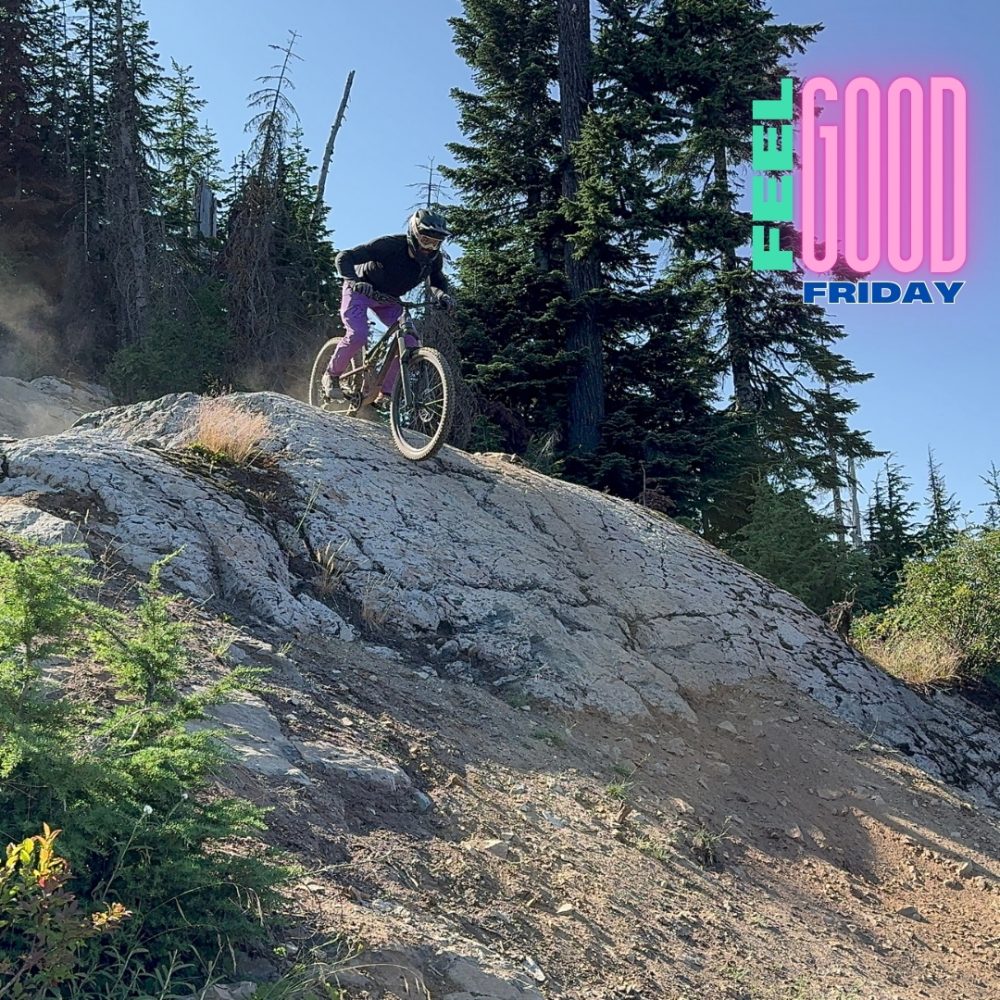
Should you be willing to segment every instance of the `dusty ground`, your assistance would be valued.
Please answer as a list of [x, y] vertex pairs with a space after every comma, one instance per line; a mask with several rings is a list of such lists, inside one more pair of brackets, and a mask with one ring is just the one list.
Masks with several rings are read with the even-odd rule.
[[480, 964], [553, 998], [725, 998], [729, 1000], [844, 1000], [848, 998], [980, 1000], [1000, 996], [1000, 830], [995, 820], [879, 747], [878, 736], [849, 730], [789, 687], [723, 688], [693, 700], [698, 726], [667, 716], [624, 725], [592, 713], [566, 715], [439, 677], [425, 659], [389, 659], [360, 645], [294, 646], [278, 664], [268, 702], [286, 734], [365, 750], [401, 764], [434, 804], [422, 812], [409, 796], [360, 793], [322, 781], [255, 793], [276, 808], [271, 825], [275, 842], [296, 852], [313, 870], [296, 890], [294, 907], [319, 936], [346, 935], [366, 951], [359, 970], [344, 979], [349, 997], [479, 997], [442, 978], [458, 955], [478, 954]]
[[[338, 591], [335, 572], [313, 583], [316, 596], [335, 606], [361, 638], [353, 643], [306, 638], [280, 654], [236, 628], [189, 603], [198, 641], [192, 674], [202, 678], [220, 670], [219, 657], [271, 667], [270, 686], [254, 718], [291, 748], [324, 743], [403, 778], [382, 787], [307, 759], [295, 760], [296, 778], [265, 780], [248, 770], [227, 777], [231, 787], [272, 808], [270, 839], [310, 870], [292, 892], [285, 943], [299, 956], [314, 942], [339, 938], [362, 952], [342, 979], [349, 1000], [539, 1000], [544, 997], [571, 1000], [875, 1000], [996, 1000], [1000, 995], [1000, 831], [997, 815], [978, 810], [880, 745], [878, 732], [860, 733], [829, 716], [799, 690], [771, 681], [683, 694], [697, 721], [666, 714], [621, 723], [594, 711], [562, 714], [527, 700], [495, 672], [473, 684], [446, 676], [456, 663], [443, 649], [393, 641], [390, 626]], [[91, 508], [87, 498], [64, 492], [59, 502], [33, 501], [85, 525]], [[129, 576], [110, 546], [98, 561], [110, 592]], [[63, 684], [99, 697], [101, 679], [69, 673]], [[298, 585], [316, 570], [293, 566]], [[246, 978], [275, 969], [262, 961]]]

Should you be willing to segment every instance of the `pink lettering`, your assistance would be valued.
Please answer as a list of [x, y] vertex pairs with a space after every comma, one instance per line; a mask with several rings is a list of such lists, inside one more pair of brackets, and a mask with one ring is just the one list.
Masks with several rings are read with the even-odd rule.
[[802, 92], [803, 149], [802, 202], [802, 252], [806, 268], [817, 273], [828, 271], [835, 263], [837, 258], [839, 202], [839, 187], [837, 183], [838, 131], [836, 126], [828, 125], [818, 126], [818, 137], [823, 143], [825, 172], [823, 253], [819, 254], [816, 222], [817, 164], [816, 96], [820, 95], [829, 100], [837, 101], [839, 93], [833, 81], [825, 77], [816, 77], [807, 81]]
[[[929, 263], [932, 274], [951, 274], [966, 264], [968, 253], [968, 104], [965, 86], [955, 77], [935, 76], [927, 84], [909, 76], [894, 79], [885, 92], [873, 78], [861, 75], [847, 82], [841, 104], [837, 85], [828, 77], [809, 78], [802, 88], [800, 216], [803, 266], [809, 271], [821, 274], [832, 270], [841, 251], [848, 266], [858, 273], [871, 273], [884, 263], [899, 273], [910, 273]], [[817, 109], [821, 107], [825, 122], [818, 125]]]

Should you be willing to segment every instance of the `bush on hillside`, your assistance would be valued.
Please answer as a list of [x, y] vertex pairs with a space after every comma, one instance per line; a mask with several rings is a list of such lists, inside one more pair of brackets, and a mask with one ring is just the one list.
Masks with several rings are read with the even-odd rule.
[[[215, 733], [188, 725], [245, 678], [234, 675], [197, 696], [183, 694], [174, 685], [186, 673], [185, 626], [176, 620], [172, 601], [158, 591], [158, 571], [141, 591], [138, 607], [129, 615], [89, 601], [86, 564], [61, 550], [28, 548], [17, 557], [0, 550], [0, 835], [16, 843], [28, 843], [44, 822], [62, 829], [60, 848], [73, 874], [64, 883], [86, 913], [130, 912], [117, 933], [111, 954], [100, 937], [81, 933], [58, 965], [51, 992], [35, 996], [119, 997], [142, 994], [114, 992], [110, 986], [128, 965], [131, 990], [156, 981], [157, 969], [187, 967], [175, 979], [197, 980], [206, 962], [263, 936], [263, 916], [277, 901], [277, 883], [287, 873], [263, 853], [232, 846], [235, 838], [251, 837], [263, 828], [262, 811], [241, 800], [210, 793], [210, 783], [228, 758]], [[116, 680], [112, 707], [68, 697], [43, 679], [44, 658], [73, 651], [108, 665]], [[17, 932], [26, 940], [35, 940], [42, 930], [22, 923]], [[69, 985], [88, 984], [83, 993], [69, 990]]]
[[881, 614], [865, 616], [855, 624], [854, 635], [863, 652], [908, 641], [911, 645], [920, 639], [954, 658], [954, 671], [959, 677], [978, 678], [994, 670], [1000, 662], [1000, 531], [991, 531], [978, 537], [966, 536], [928, 561], [912, 561], [905, 566], [902, 581], [894, 605]]
[[190, 392], [201, 393], [215, 388], [224, 383], [231, 364], [231, 339], [227, 328], [221, 288], [217, 283], [207, 283], [183, 299], [181, 305], [160, 305], [154, 309], [146, 336], [139, 343], [126, 345], [114, 353], [105, 373], [105, 378], [118, 399], [128, 402], [158, 398], [171, 393]]

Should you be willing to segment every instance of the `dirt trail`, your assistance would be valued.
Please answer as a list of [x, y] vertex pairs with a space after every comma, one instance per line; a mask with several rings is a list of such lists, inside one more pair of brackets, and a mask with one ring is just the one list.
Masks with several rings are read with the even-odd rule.
[[[343, 658], [335, 646], [291, 651], [315, 687], [308, 703], [275, 699], [270, 706], [293, 732], [398, 757], [434, 802], [425, 813], [391, 797], [329, 795], [322, 784], [288, 792], [271, 825], [278, 841], [337, 867], [310, 879], [297, 898], [315, 926], [356, 935], [366, 945], [367, 962], [387, 960], [413, 991], [422, 983], [433, 997], [464, 996], [442, 972], [472, 944], [484, 949], [483, 966], [500, 959], [547, 997], [600, 998], [636, 997], [807, 1000], [934, 998], [986, 1000], [1000, 994], [1000, 832], [994, 820], [862, 735], [848, 729], [790, 687], [776, 683], [720, 688], [694, 701], [698, 726], [669, 715], [625, 726], [593, 712], [557, 713], [537, 705], [512, 706], [479, 688], [424, 675], [377, 656]], [[371, 969], [347, 980], [358, 998], [415, 995], [383, 991], [386, 977]]]

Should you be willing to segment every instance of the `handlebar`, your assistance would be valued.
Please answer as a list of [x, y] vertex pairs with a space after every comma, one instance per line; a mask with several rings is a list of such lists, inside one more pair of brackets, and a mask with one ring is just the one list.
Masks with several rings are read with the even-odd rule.
[[[376, 301], [384, 303], [394, 303], [411, 310], [421, 308], [426, 308], [436, 303], [416, 302], [411, 302], [373, 289], [373, 293], [370, 297]], [[352, 279], [345, 279], [349, 282], [354, 283]]]

